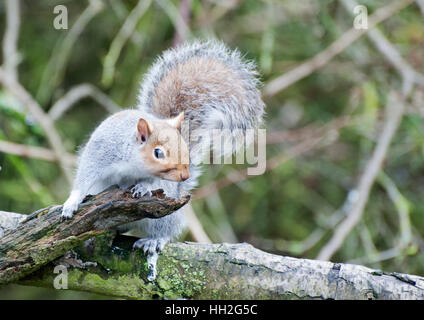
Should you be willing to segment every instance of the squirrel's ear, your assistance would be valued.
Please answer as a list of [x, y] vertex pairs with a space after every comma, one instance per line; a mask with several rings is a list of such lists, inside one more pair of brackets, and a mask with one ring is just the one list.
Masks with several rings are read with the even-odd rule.
[[148, 138], [151, 135], [152, 129], [150, 125], [145, 119], [141, 118], [140, 118], [137, 125], [137, 128], [141, 142], [143, 142], [144, 143]]
[[167, 120], [168, 124], [174, 127], [179, 130], [180, 128], [181, 130], [181, 126], [184, 119], [184, 112], [181, 112], [179, 115], [173, 118]]

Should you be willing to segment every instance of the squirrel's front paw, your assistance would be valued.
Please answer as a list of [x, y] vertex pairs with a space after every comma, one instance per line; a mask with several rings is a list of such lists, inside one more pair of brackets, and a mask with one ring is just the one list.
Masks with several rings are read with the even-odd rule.
[[65, 203], [62, 210], [62, 215], [61, 213], [62, 218], [67, 219], [73, 218], [72, 217], [74, 212], [77, 211], [78, 207], [78, 203], [74, 203], [67, 205]]
[[131, 189], [132, 194], [134, 198], [138, 198], [144, 196], [144, 195], [151, 196], [151, 193], [149, 189], [145, 187], [140, 184], [136, 185]]
[[160, 253], [164, 247], [166, 245], [165, 244], [169, 242], [169, 238], [144, 238], [138, 240], [133, 244], [133, 248], [138, 249], [142, 249], [145, 254], [147, 254]]
[[64, 204], [63, 207], [61, 216], [65, 219], [68, 219], [72, 217], [74, 212], [78, 210], [79, 202], [78, 198], [79, 198], [77, 193], [73, 191], [70, 196]]

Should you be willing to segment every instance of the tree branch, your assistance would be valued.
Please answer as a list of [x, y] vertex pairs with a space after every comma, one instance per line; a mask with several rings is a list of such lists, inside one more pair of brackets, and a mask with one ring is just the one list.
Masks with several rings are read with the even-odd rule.
[[81, 205], [78, 212], [70, 220], [62, 221], [61, 214], [62, 206], [52, 206], [36, 211], [19, 224], [18, 228], [14, 230], [7, 230], [0, 240], [0, 284], [16, 281], [38, 269], [49, 262], [59, 257], [75, 246], [92, 237], [101, 234], [112, 227], [146, 218], [158, 218], [166, 215], [178, 209], [188, 202], [189, 196], [184, 197], [179, 200], [165, 197], [162, 190], [153, 192], [153, 197], [132, 198], [131, 193], [116, 188], [112, 188], [95, 196], [86, 198], [86, 202]]
[[78, 249], [78, 255], [72, 254], [52, 263], [20, 282], [20, 284], [53, 287], [54, 279], [59, 275], [53, 272], [55, 265], [66, 266], [69, 289], [93, 292], [105, 295], [134, 299], [171, 298], [206, 299], [424, 299], [424, 278], [407, 274], [390, 273], [374, 270], [361, 266], [293, 258], [274, 255], [259, 250], [248, 244], [214, 244], [180, 243], [168, 244], [159, 256], [157, 265], [158, 275], [155, 282], [146, 281], [147, 273], [146, 260], [142, 253], [131, 249], [133, 238], [121, 236], [112, 241], [112, 237], [103, 236], [97, 237], [83, 248]]
[[61, 221], [60, 214], [61, 206], [54, 206], [36, 211], [22, 220], [22, 214], [0, 212], [2, 226], [11, 227], [21, 221], [17, 229], [7, 230], [0, 242], [0, 285], [12, 282], [25, 285], [52, 287], [58, 275], [54, 270], [58, 264], [66, 268], [68, 288], [124, 298], [139, 299], [166, 298], [219, 299], [424, 299], [424, 278], [412, 275], [383, 272], [360, 266], [278, 256], [263, 252], [247, 244], [211, 244], [177, 243], [167, 245], [159, 256], [157, 264], [158, 275], [154, 283], [147, 280], [148, 270], [146, 258], [140, 250], [132, 250], [133, 238], [120, 235], [115, 237], [115, 232], [106, 230], [118, 225], [145, 218], [158, 218], [176, 210], [188, 202], [189, 196], [178, 200], [164, 197], [161, 191], [154, 192], [155, 197], [132, 198], [129, 192], [116, 189], [107, 190], [96, 196], [88, 198], [72, 220]]

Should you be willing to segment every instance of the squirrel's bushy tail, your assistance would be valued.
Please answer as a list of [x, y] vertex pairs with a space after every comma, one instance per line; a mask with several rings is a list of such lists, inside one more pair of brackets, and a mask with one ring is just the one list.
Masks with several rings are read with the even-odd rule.
[[[212, 40], [203, 42], [198, 41], [165, 51], [162, 56], [157, 59], [144, 78], [139, 95], [139, 108], [162, 118], [174, 117], [184, 110], [185, 119], [189, 120], [190, 130], [190, 155], [197, 157], [205, 154], [198, 149], [202, 147], [204, 139], [197, 139], [200, 134], [211, 133], [213, 129], [226, 129], [222, 135], [226, 139], [231, 138], [233, 142], [242, 139], [247, 129], [256, 129], [261, 124], [264, 111], [264, 105], [258, 88], [260, 84], [254, 63], [244, 59], [237, 50], [230, 50], [221, 42]], [[224, 155], [226, 151], [221, 149], [220, 155]], [[234, 148], [228, 151], [234, 152]]]

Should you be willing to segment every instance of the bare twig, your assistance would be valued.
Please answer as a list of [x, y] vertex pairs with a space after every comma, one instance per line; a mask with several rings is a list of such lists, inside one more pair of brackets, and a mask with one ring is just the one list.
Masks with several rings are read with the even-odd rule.
[[[59, 161], [54, 151], [50, 149], [41, 147], [25, 145], [21, 144], [14, 143], [2, 140], [0, 140], [0, 152], [17, 155], [23, 157], [24, 157], [54, 162]], [[65, 160], [69, 166], [75, 166], [77, 161], [76, 156], [70, 154], [66, 154]]]
[[[375, 28], [367, 32], [367, 35], [378, 50], [393, 66], [401, 75], [403, 79], [403, 87], [402, 91], [405, 95], [410, 90], [410, 86], [414, 83], [424, 86], [424, 75], [420, 74], [413, 69], [402, 57], [398, 51], [393, 44], [389, 42], [382, 32]], [[349, 13], [353, 14], [353, 8], [359, 4], [354, 0], [341, 0], [342, 4]]]
[[412, 239], [412, 233], [410, 217], [410, 205], [407, 199], [402, 195], [393, 181], [382, 171], [378, 177], [378, 182], [385, 188], [388, 195], [391, 200], [394, 204], [397, 210], [399, 218], [400, 237], [399, 242], [400, 247], [404, 248], [409, 245]]
[[358, 116], [354, 118], [350, 116], [341, 116], [337, 118], [332, 120], [328, 124], [319, 126], [315, 123], [306, 126], [301, 128], [271, 132], [267, 134], [266, 139], [266, 144], [278, 144], [282, 143], [293, 142], [310, 139], [319, 135], [325, 134], [327, 132], [331, 130], [338, 130], [346, 126], [350, 126], [362, 121], [362, 117]]
[[369, 254], [365, 257], [349, 260], [350, 263], [374, 263], [394, 258], [400, 255], [406, 249], [411, 246], [412, 236], [412, 227], [409, 216], [409, 208], [410, 206], [408, 201], [400, 192], [392, 180], [382, 171], [378, 176], [377, 180], [386, 190], [391, 200], [394, 204], [397, 210], [399, 218], [400, 238], [399, 236], [398, 242], [394, 247], [380, 252], [376, 252], [372, 254]]
[[383, 251], [378, 252], [374, 254], [368, 256], [349, 260], [348, 263], [352, 263], [356, 264], [363, 263], [376, 263], [384, 261], [398, 257], [401, 253], [402, 252], [398, 247], [394, 247]]
[[115, 70], [115, 64], [119, 57], [121, 51], [125, 44], [129, 38], [133, 33], [138, 23], [141, 18], [147, 11], [150, 6], [152, 0], [139, 0], [138, 3], [130, 13], [128, 17], [125, 21], [118, 33], [112, 42], [108, 52], [104, 60], [104, 65], [103, 69], [102, 82], [104, 85], [108, 86], [112, 83]]
[[263, 91], [265, 96], [272, 96], [283, 90], [298, 81], [304, 78], [324, 66], [333, 58], [345, 50], [349, 46], [362, 36], [371, 30], [378, 24], [394, 15], [396, 12], [415, 1], [413, 0], [397, 0], [386, 6], [375, 11], [368, 19], [368, 29], [362, 29], [358, 30], [353, 27], [346, 32], [328, 47], [316, 55], [311, 59], [300, 65], [288, 72], [266, 84]]
[[[181, 18], [184, 22], [186, 26], [190, 25], [190, 12], [191, 8], [192, 0], [182, 0], [180, 3], [179, 10], [179, 14]], [[173, 41], [173, 45], [174, 47], [178, 45], [186, 40], [188, 35], [187, 30], [188, 32], [188, 28], [181, 28], [181, 27], [178, 29], [176, 28]]]
[[[205, 9], [205, 13], [197, 17], [197, 24], [201, 26], [202, 28], [206, 29], [210, 26], [214, 25], [218, 20], [222, 18], [227, 14], [238, 7], [241, 1], [241, 0], [228, 0], [226, 1], [208, 1], [215, 4], [214, 9]], [[207, 2], [205, 2], [205, 8], [206, 6]]]
[[196, 242], [205, 243], [212, 243], [212, 242], [204, 230], [202, 225], [198, 219], [192, 207], [191, 203], [190, 203], [184, 207], [184, 213], [187, 219], [187, 221], [188, 227], [191, 232], [193, 237]]
[[17, 44], [19, 35], [20, 23], [20, 0], [6, 0], [6, 26], [4, 38], [3, 43], [3, 67], [5, 71], [12, 79], [17, 80], [18, 78], [17, 66], [18, 66], [20, 58], [17, 48]]
[[26, 90], [22, 85], [12, 78], [8, 77], [8, 74], [0, 67], [0, 82], [24, 105], [27, 110], [41, 126], [52, 148], [55, 153], [64, 174], [70, 185], [72, 182], [72, 173], [68, 165], [66, 158], [66, 151], [62, 143], [61, 138], [54, 126], [54, 123], [41, 107]]
[[412, 235], [412, 228], [409, 216], [409, 202], [400, 192], [391, 179], [382, 171], [377, 178], [378, 182], [385, 188], [391, 200], [394, 204], [398, 212], [400, 232], [400, 237], [397, 244], [392, 248], [380, 252], [376, 252], [372, 254], [369, 254], [365, 257], [349, 260], [349, 263], [374, 263], [379, 262], [397, 257], [411, 245]]
[[[126, 3], [119, 1], [112, 0], [108, 0], [108, 2], [114, 12], [119, 19], [123, 21], [127, 18], [129, 12], [126, 6]], [[137, 46], [140, 46], [145, 39], [145, 36], [142, 31], [135, 29], [131, 36], [130, 37], [132, 43]]]
[[89, 0], [89, 4], [84, 11], [80, 15], [62, 41], [58, 42], [54, 49], [52, 50], [53, 54], [43, 74], [38, 91], [36, 96], [38, 101], [42, 104], [49, 100], [52, 91], [62, 79], [63, 76], [66, 70], [66, 65], [69, 59], [70, 54], [77, 40], [88, 24], [103, 8], [103, 2], [100, 0]]
[[112, 113], [119, 111], [120, 107], [111, 99], [105, 94], [93, 85], [89, 84], [82, 84], [72, 88], [60, 99], [52, 106], [48, 113], [52, 120], [55, 121], [61, 117], [64, 113], [80, 100], [86, 97], [91, 97], [103, 107], [105, 108], [107, 112]]
[[303, 240], [287, 240], [279, 238], [274, 239], [252, 236], [249, 240], [249, 242], [263, 250], [268, 251], [276, 252], [278, 251], [291, 254], [292, 255], [303, 256], [306, 252], [313, 248], [326, 234], [326, 230], [319, 228], [310, 233], [308, 237]]
[[171, 21], [173, 24], [177, 34], [178, 34], [181, 39], [185, 39], [189, 37], [190, 37], [191, 33], [190, 29], [187, 23], [190, 20], [186, 20], [184, 16], [181, 16], [183, 12], [177, 9], [171, 1], [167, 0], [156, 0], [156, 2], [163, 10], [168, 16]]
[[404, 107], [404, 102], [400, 95], [392, 91], [389, 96], [388, 105], [386, 112], [386, 119], [383, 130], [378, 140], [377, 145], [371, 158], [368, 162], [358, 184], [357, 193], [358, 197], [354, 203], [352, 208], [347, 217], [336, 229], [331, 239], [321, 250], [317, 258], [320, 260], [329, 260], [333, 255], [342, 245], [348, 235], [359, 222], [361, 218], [373, 184], [383, 164], [384, 159], [387, 153], [389, 146], [402, 118]]

